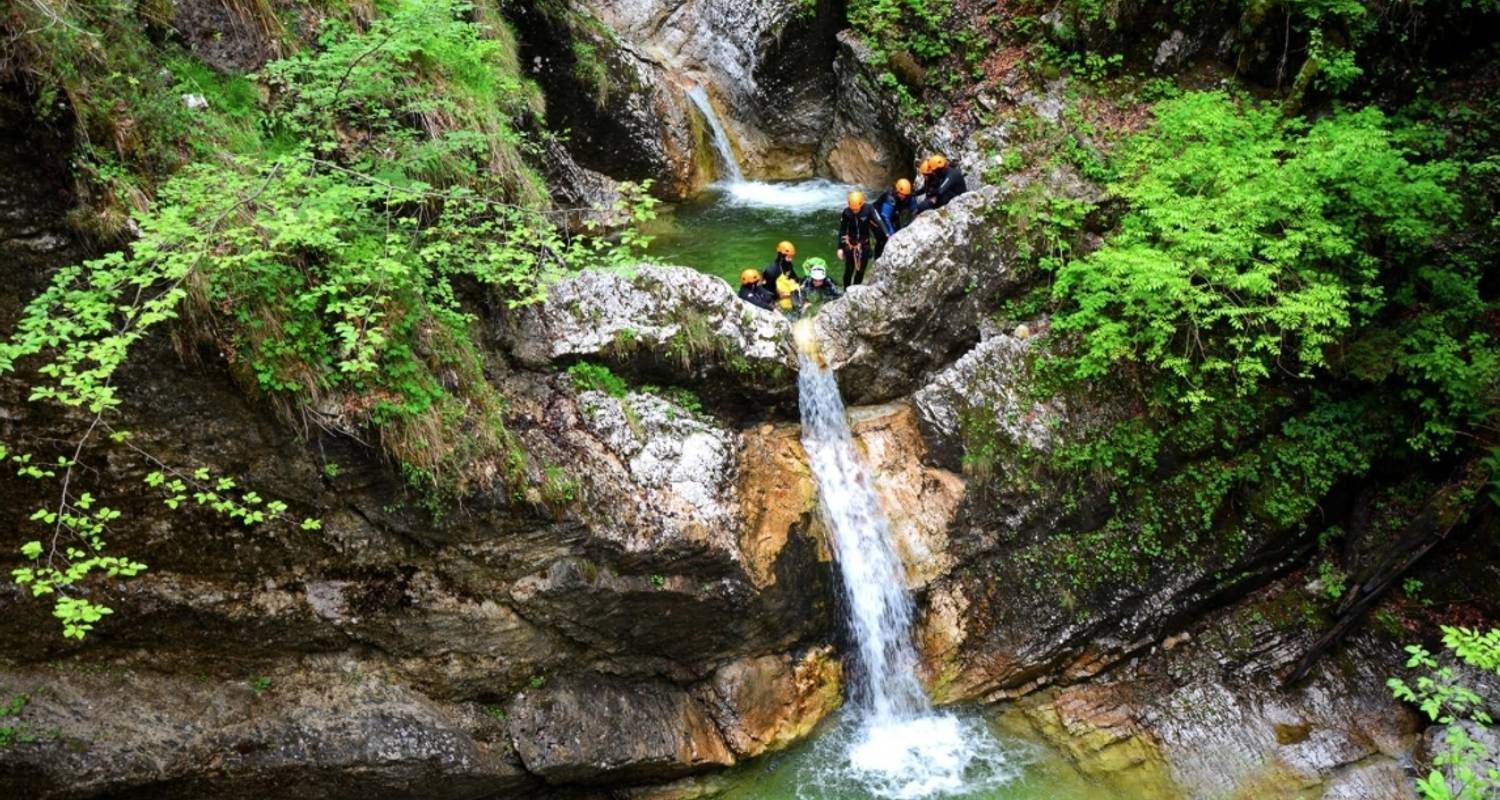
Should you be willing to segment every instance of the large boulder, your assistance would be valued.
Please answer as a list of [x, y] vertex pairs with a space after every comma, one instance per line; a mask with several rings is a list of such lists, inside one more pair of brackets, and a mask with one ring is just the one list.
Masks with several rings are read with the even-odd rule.
[[802, 739], [823, 719], [840, 705], [842, 698], [842, 668], [829, 647], [812, 649], [798, 657], [787, 654], [744, 659], [723, 666], [699, 693], [729, 745], [741, 759], [782, 749]]
[[[1046, 422], [1059, 418], [1053, 403], [1037, 401], [1028, 396], [1027, 361], [1036, 339], [997, 334], [983, 341], [913, 394], [913, 405], [932, 460], [946, 468], [956, 470], [963, 468], [966, 452], [966, 437], [986, 436], [992, 441], [1009, 441], [1040, 449], [1046, 448], [1051, 435]], [[971, 454], [970, 468], [980, 466], [975, 462], [980, 453]], [[982, 448], [983, 443], [970, 443]]]
[[1014, 270], [1014, 255], [998, 218], [1001, 189], [989, 186], [960, 196], [946, 207], [922, 214], [891, 239], [885, 253], [869, 268], [864, 285], [852, 287], [841, 301], [826, 306], [814, 320], [821, 348], [831, 367], [837, 371], [844, 397], [851, 403], [880, 403], [900, 397], [919, 387], [929, 373], [948, 365], [979, 342], [981, 325], [1004, 295], [1019, 285], [1021, 278]]
[[570, 681], [522, 692], [509, 707], [509, 730], [516, 750], [527, 770], [551, 784], [588, 784], [662, 781], [735, 763], [735, 758], [708, 711], [689, 692], [665, 683], [622, 683], [601, 680], [584, 682]]
[[191, 800], [204, 797], [244, 800], [272, 796], [292, 799], [365, 800], [372, 796], [418, 796], [454, 800], [486, 795], [529, 796], [537, 781], [522, 768], [499, 722], [475, 704], [436, 702], [385, 674], [363, 672], [356, 661], [327, 660], [224, 681], [204, 675], [169, 675], [122, 666], [75, 670], [33, 668], [4, 671], [8, 702], [14, 692], [28, 698], [20, 714], [5, 721], [18, 727], [22, 739], [7, 744], [0, 760], [0, 785], [9, 797], [71, 798], [139, 791], [162, 800]]
[[719, 278], [684, 267], [643, 265], [621, 270], [586, 270], [551, 285], [545, 302], [526, 307], [508, 317], [501, 337], [519, 363], [534, 370], [584, 359], [598, 360], [655, 382], [695, 385], [705, 399], [788, 400], [794, 391], [792, 350], [789, 325], [781, 314], [761, 309], [739, 300], [729, 285]]

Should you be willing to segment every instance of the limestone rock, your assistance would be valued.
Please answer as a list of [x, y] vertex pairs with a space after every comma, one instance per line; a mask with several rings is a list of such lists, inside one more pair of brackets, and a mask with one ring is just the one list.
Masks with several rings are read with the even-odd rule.
[[600, 359], [620, 367], [662, 376], [666, 382], [702, 384], [705, 396], [714, 390], [749, 392], [762, 397], [789, 397], [792, 390], [790, 328], [781, 314], [755, 307], [738, 299], [729, 285], [719, 278], [684, 267], [641, 265], [626, 271], [591, 270], [577, 273], [552, 285], [544, 302], [523, 308], [509, 318], [505, 335], [516, 358], [527, 367], [540, 368], [584, 358]]
[[0, 677], [8, 691], [25, 692], [30, 698], [17, 722], [37, 741], [8, 745], [0, 762], [0, 783], [12, 796], [44, 799], [127, 792], [145, 786], [160, 787], [149, 796], [173, 800], [203, 797], [244, 800], [273, 796], [293, 800], [362, 800], [371, 796], [419, 795], [442, 800], [493, 794], [517, 795], [535, 786], [493, 721], [472, 705], [435, 702], [384, 676], [361, 675], [325, 662], [276, 673], [254, 687], [247, 679], [228, 682], [116, 668], [69, 672], [5, 669]]
[[509, 731], [517, 751], [527, 770], [552, 784], [592, 784], [661, 781], [735, 763], [735, 759], [708, 713], [688, 692], [665, 683], [622, 684], [599, 679], [562, 682], [522, 693], [509, 707]]
[[849, 30], [838, 35], [839, 52], [832, 69], [839, 77], [832, 124], [823, 138], [818, 157], [825, 171], [839, 180], [869, 187], [882, 187], [896, 176], [910, 176], [911, 149], [897, 131], [902, 116], [890, 101], [890, 92], [876, 84], [876, 76], [880, 70], [870, 49]]
[[[742, 435], [744, 443], [740, 464], [739, 516], [742, 527], [739, 548], [751, 579], [757, 587], [766, 587], [776, 582], [775, 563], [793, 530], [800, 525], [812, 531], [812, 521], [817, 511], [814, 482], [800, 440], [800, 428], [789, 424], [773, 426], [768, 424]], [[820, 543], [823, 561], [830, 559], [825, 543]]]
[[962, 466], [965, 453], [965, 433], [1036, 448], [1046, 448], [1050, 439], [1048, 421], [1057, 418], [1060, 410], [1049, 404], [1037, 404], [1027, 397], [1026, 362], [1033, 343], [1028, 338], [997, 335], [984, 341], [934, 377], [931, 382], [912, 395], [917, 418], [934, 462], [955, 470]]
[[986, 187], [961, 196], [942, 209], [925, 213], [891, 239], [884, 255], [870, 267], [864, 285], [852, 287], [841, 301], [826, 306], [814, 320], [822, 351], [838, 374], [845, 400], [855, 405], [888, 401], [914, 389], [928, 373], [946, 366], [979, 341], [980, 322], [991, 312], [999, 298], [1018, 284], [1019, 278], [1012, 270], [1011, 253], [989, 213], [1002, 197], [998, 188]]
[[720, 668], [702, 694], [728, 744], [740, 758], [746, 758], [782, 749], [804, 737], [825, 717], [839, 706], [842, 698], [842, 672], [840, 663], [833, 655], [831, 648], [825, 647], [808, 651], [799, 658], [771, 655], [737, 661]]

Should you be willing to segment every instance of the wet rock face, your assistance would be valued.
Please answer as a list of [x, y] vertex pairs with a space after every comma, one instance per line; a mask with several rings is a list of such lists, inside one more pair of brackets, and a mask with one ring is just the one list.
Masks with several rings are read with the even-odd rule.
[[564, 134], [569, 150], [583, 168], [621, 180], [654, 180], [656, 193], [671, 200], [685, 198], [712, 179], [712, 169], [698, 158], [702, 133], [682, 90], [660, 67], [654, 56], [586, 17], [588, 12], [512, 3], [505, 11], [522, 38], [522, 67], [544, 89], [548, 129]]
[[830, 127], [821, 140], [818, 155], [819, 168], [837, 179], [869, 187], [884, 187], [897, 177], [912, 177], [912, 150], [902, 132], [901, 114], [891, 101], [891, 93], [881, 88], [876, 81], [879, 70], [868, 47], [848, 30], [838, 35], [839, 50], [833, 65], [835, 103]]
[[1416, 716], [1392, 700], [1383, 681], [1402, 661], [1400, 652], [1367, 639], [1352, 642], [1349, 658], [1325, 661], [1305, 684], [1287, 692], [1273, 688], [1275, 678], [1310, 638], [1304, 626], [1259, 622], [1262, 615], [1242, 607], [1219, 615], [1166, 645], [1093, 682], [1045, 692], [1019, 702], [1017, 713], [1026, 719], [1025, 729], [1057, 742], [1080, 767], [1106, 785], [1131, 788], [1154, 797], [1255, 797], [1416, 798], [1403, 767], [1411, 763], [1418, 726]]
[[0, 763], [0, 784], [9, 796], [30, 798], [108, 796], [190, 800], [206, 797], [358, 800], [375, 796], [419, 796], [447, 800], [490, 794], [527, 797], [536, 783], [514, 756], [500, 723], [473, 704], [442, 703], [351, 665], [332, 662], [303, 664], [255, 684], [248, 680], [227, 685], [203, 679], [102, 665], [82, 672], [35, 668], [6, 671], [6, 689], [31, 696], [22, 724], [39, 739], [35, 744], [8, 747]]
[[527, 769], [552, 785], [664, 780], [734, 763], [734, 757], [708, 712], [687, 692], [667, 684], [594, 682], [569, 682], [522, 693], [510, 706], [508, 728], [517, 752]]
[[840, 705], [842, 698], [842, 668], [830, 647], [812, 649], [798, 657], [783, 655], [740, 660], [721, 668], [700, 692], [700, 697], [715, 719], [727, 743], [740, 758], [747, 758], [782, 749], [804, 737], [824, 718]]
[[889, 401], [917, 389], [928, 373], [943, 368], [972, 347], [980, 339], [980, 327], [1000, 298], [1017, 286], [1020, 280], [1012, 270], [1012, 255], [990, 213], [1002, 197], [998, 188], [988, 187], [962, 195], [945, 207], [922, 215], [891, 239], [884, 255], [868, 268], [865, 284], [851, 288], [840, 302], [828, 305], [814, 320], [821, 348], [837, 375], [846, 401], [859, 404]]

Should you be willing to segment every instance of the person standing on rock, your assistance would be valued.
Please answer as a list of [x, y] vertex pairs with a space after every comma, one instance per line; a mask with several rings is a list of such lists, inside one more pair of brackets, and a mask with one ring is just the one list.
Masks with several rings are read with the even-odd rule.
[[776, 303], [776, 296], [768, 287], [760, 271], [750, 268], [743, 270], [740, 277], [741, 285], [738, 294], [738, 298], [763, 309], [771, 310]]
[[780, 275], [787, 274], [791, 276], [793, 280], [798, 280], [797, 275], [793, 261], [796, 251], [792, 241], [782, 241], [777, 245], [775, 259], [762, 271], [762, 275], [768, 284], [774, 285]]
[[891, 236], [907, 224], [916, 212], [916, 202], [912, 195], [912, 186], [909, 180], [902, 178], [896, 181], [891, 188], [880, 195], [873, 205], [881, 228], [880, 233], [876, 236], [874, 257], [879, 258]]
[[942, 155], [935, 155], [923, 161], [920, 171], [924, 178], [922, 195], [917, 202], [916, 213], [943, 207], [956, 197], [968, 191], [962, 172]]
[[865, 269], [872, 257], [872, 239], [882, 231], [879, 219], [872, 207], [866, 204], [863, 192], [854, 190], [847, 195], [847, 207], [843, 210], [840, 222], [837, 255], [845, 264], [843, 283], [845, 289], [862, 282]]

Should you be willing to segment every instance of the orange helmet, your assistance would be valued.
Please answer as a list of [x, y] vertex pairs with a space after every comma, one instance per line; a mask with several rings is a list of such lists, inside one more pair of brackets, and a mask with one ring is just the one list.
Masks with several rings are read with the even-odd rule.
[[912, 189], [911, 182], [907, 179], [901, 178], [895, 181], [894, 188], [895, 193], [898, 197], [903, 198], [910, 196]]
[[747, 268], [742, 271], [740, 275], [741, 285], [748, 285], [754, 284], [760, 281], [761, 275], [758, 270], [751, 268]]
[[795, 247], [791, 241], [782, 241], [777, 245], [776, 252], [781, 255], [790, 258], [795, 257]]
[[935, 172], [948, 166], [948, 161], [943, 155], [933, 155], [930, 160], [930, 169]]
[[864, 206], [865, 198], [863, 192], [855, 190], [849, 193], [847, 197], [848, 206], [851, 210], [858, 211]]
[[932, 165], [933, 157], [927, 157], [922, 161], [918, 167], [918, 172], [922, 175], [929, 175], [932, 173], [933, 169]]

